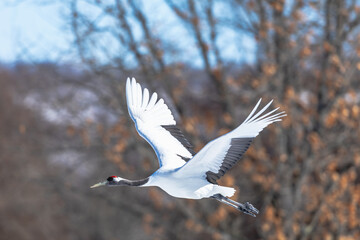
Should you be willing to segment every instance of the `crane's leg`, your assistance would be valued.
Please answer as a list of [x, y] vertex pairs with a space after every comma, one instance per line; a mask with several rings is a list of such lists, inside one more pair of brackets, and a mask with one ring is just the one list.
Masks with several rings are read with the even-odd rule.
[[244, 204], [239, 203], [230, 199], [225, 197], [227, 201], [228, 201], [238, 206], [243, 206], [247, 209], [248, 209], [253, 212], [257, 214], [259, 214], [259, 210], [256, 209], [253, 205], [248, 202], [247, 202]]
[[260, 213], [259, 212], [253, 205], [247, 202], [245, 204], [239, 203], [228, 198], [220, 194], [216, 194], [211, 197], [212, 198], [213, 198], [232, 207], [233, 207], [246, 214], [256, 217], [255, 213], [256, 214]]

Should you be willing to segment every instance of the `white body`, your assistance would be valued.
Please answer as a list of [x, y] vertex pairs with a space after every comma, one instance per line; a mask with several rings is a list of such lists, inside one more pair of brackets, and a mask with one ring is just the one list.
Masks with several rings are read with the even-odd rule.
[[[181, 142], [183, 136], [179, 137], [174, 137], [163, 125], [174, 127], [176, 123], [169, 109], [162, 99], [157, 102], [157, 94], [153, 93], [151, 97], [147, 89], [142, 90], [141, 86], [133, 79], [127, 79], [126, 92], [128, 108], [129, 113], [134, 122], [139, 135], [143, 137], [153, 148], [159, 160], [160, 168], [153, 174], [149, 177], [149, 181], [144, 186], [158, 186], [172, 196], [180, 198], [198, 199], [211, 197], [216, 194], [220, 194], [226, 197], [232, 197], [236, 189], [225, 187], [210, 183], [206, 176], [208, 172], [214, 173], [219, 179], [224, 173], [224, 168], [223, 164], [231, 164], [226, 169], [231, 168], [236, 161], [231, 156], [227, 158], [226, 154], [231, 155], [231, 147], [234, 146], [234, 152], [240, 156], [246, 151], [247, 147], [242, 146], [241, 139], [245, 140], [255, 138], [263, 128], [272, 123], [277, 121], [281, 121], [281, 117], [285, 116], [284, 112], [275, 113], [278, 108], [267, 113], [263, 114], [265, 110], [269, 107], [272, 101], [268, 103], [265, 107], [255, 114], [260, 102], [260, 100], [245, 121], [238, 127], [232, 131], [210, 142], [194, 156], [188, 148]], [[234, 138], [240, 140], [240, 145], [231, 145]], [[235, 152], [240, 149], [241, 154]], [[190, 159], [187, 163], [184, 158]]]
[[235, 193], [235, 188], [225, 187], [209, 183], [205, 178], [195, 177], [182, 178], [177, 177], [176, 170], [167, 170], [163, 171], [160, 169], [149, 178], [149, 182], [142, 186], [150, 186], [155, 186], [159, 187], [170, 195], [174, 197], [180, 198], [195, 199], [207, 198], [212, 196], [216, 194], [222, 194], [223, 196], [230, 197]]

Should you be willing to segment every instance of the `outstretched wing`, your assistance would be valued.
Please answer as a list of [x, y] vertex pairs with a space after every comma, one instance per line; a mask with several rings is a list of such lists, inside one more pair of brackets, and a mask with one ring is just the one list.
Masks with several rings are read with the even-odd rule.
[[265, 110], [269, 107], [272, 101], [267, 104], [262, 110], [255, 114], [256, 111], [262, 99], [260, 99], [250, 114], [242, 124], [232, 131], [210, 142], [188, 162], [175, 173], [179, 176], [186, 177], [198, 176], [201, 175], [209, 181], [209, 182], [214, 183], [226, 173], [232, 166], [236, 164], [249, 147], [252, 141], [265, 127], [274, 122], [281, 121], [282, 117], [286, 116], [285, 112], [276, 113], [278, 108], [271, 111], [261, 116]]
[[181, 167], [186, 163], [185, 160], [192, 158], [194, 153], [190, 144], [181, 132], [175, 125], [176, 123], [172, 114], [168, 107], [164, 102], [163, 99], [157, 100], [157, 93], [154, 92], [150, 97], [148, 89], [142, 89], [133, 77], [131, 81], [128, 77], [126, 84], [126, 95], [128, 110], [131, 117], [140, 136], [144, 138], [153, 148], [158, 158], [160, 167], [163, 167], [168, 169]]

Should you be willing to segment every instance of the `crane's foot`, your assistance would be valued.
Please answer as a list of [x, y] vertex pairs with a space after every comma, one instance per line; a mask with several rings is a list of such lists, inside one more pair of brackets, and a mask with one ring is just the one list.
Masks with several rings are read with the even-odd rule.
[[255, 213], [256, 214], [259, 214], [259, 210], [254, 207], [253, 205], [248, 202], [247, 202], [244, 204], [238, 203], [238, 207], [237, 205], [238, 210], [239, 210], [246, 214], [250, 215], [254, 217], [256, 217]]
[[256, 217], [256, 214], [259, 214], [259, 210], [254, 207], [253, 205], [248, 202], [247, 202], [244, 204], [237, 202], [226, 197], [221, 195], [222, 194], [217, 194], [215, 195], [214, 195], [210, 198], [214, 198], [219, 201], [237, 209], [242, 212], [251, 216]]

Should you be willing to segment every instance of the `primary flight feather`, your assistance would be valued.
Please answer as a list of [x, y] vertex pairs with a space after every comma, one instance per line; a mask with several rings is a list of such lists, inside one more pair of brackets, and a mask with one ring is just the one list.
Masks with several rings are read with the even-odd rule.
[[236, 164], [248, 148], [253, 140], [265, 127], [274, 122], [281, 121], [282, 117], [286, 116], [285, 112], [277, 112], [278, 108], [264, 114], [271, 104], [272, 100], [264, 107], [256, 113], [261, 101], [261, 98], [249, 115], [242, 124], [230, 132], [210, 142], [201, 149], [197, 154], [192, 150], [192, 146], [182, 133], [176, 126], [176, 122], [170, 110], [162, 98], [158, 100], [158, 95], [154, 92], [151, 96], [147, 88], [143, 90], [133, 77], [131, 81], [128, 77], [126, 84], [126, 95], [128, 111], [130, 116], [135, 123], [135, 127], [140, 136], [144, 138], [153, 148], [157, 156], [159, 163], [159, 169], [147, 178], [139, 180], [129, 180], [115, 176], [108, 177], [107, 180], [94, 185], [91, 188], [102, 186], [137, 186], [141, 187], [158, 186], [173, 197], [193, 199], [213, 198], [254, 217], [258, 214], [258, 210], [249, 203], [242, 204], [227, 198], [233, 196], [236, 189], [217, 185], [217, 180], [223, 176], [232, 166]]

